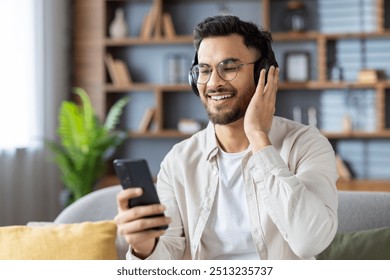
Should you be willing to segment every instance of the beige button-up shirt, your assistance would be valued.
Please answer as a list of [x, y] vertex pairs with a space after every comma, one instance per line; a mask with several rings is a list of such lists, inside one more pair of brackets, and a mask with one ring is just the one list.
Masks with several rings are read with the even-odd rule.
[[[274, 117], [269, 136], [272, 145], [254, 154], [247, 152], [242, 161], [243, 176], [245, 183], [242, 190], [246, 192], [247, 205], [241, 205], [249, 209], [252, 236], [260, 259], [312, 259], [329, 245], [337, 230], [337, 212], [338, 198], [335, 184], [338, 177], [333, 149], [327, 139], [314, 127], [307, 126], [279, 117]], [[172, 221], [165, 235], [161, 237], [149, 259], [203, 259], [202, 236], [215, 198], [218, 182], [218, 169], [216, 155], [219, 148], [213, 126], [210, 122], [206, 129], [175, 145], [162, 162], [157, 182], [157, 188], [161, 202], [167, 207], [166, 215], [171, 217]], [[128, 258], [136, 258], [129, 253]]]

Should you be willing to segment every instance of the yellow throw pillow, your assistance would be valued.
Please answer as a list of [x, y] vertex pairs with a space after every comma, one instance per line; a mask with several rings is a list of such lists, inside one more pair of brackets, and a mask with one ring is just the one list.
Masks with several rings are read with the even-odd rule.
[[115, 243], [117, 235], [117, 229], [114, 221], [102, 221], [100, 222], [86, 222], [74, 224], [64, 224], [39, 227], [21, 226], [12, 226], [0, 227], [0, 259], [7, 260], [99, 260], [107, 260], [118, 259]]

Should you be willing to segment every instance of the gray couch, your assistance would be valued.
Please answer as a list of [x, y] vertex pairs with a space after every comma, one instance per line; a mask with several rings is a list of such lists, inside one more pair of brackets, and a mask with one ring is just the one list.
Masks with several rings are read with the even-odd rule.
[[[339, 191], [339, 206], [338, 210], [339, 224], [338, 233], [359, 231], [376, 228], [390, 227], [390, 192], [373, 192], [351, 191]], [[122, 188], [118, 185], [95, 191], [85, 196], [63, 210], [55, 220], [54, 223], [75, 223], [87, 221], [112, 220], [117, 211], [116, 200], [116, 195]], [[118, 254], [121, 259], [124, 259], [127, 249], [127, 245], [124, 239], [118, 235], [117, 246]]]

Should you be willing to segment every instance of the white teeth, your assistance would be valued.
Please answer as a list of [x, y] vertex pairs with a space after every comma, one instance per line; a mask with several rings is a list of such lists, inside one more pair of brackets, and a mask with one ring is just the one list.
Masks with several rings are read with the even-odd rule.
[[211, 96], [211, 99], [214, 100], [220, 100], [228, 98], [229, 98], [233, 95], [223, 95], [219, 96]]

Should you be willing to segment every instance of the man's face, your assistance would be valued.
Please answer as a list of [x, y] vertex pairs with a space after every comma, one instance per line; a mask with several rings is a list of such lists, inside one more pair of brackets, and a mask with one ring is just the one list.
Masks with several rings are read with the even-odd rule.
[[236, 121], [244, 117], [246, 110], [255, 91], [254, 72], [254, 64], [245, 65], [239, 68], [235, 79], [228, 81], [223, 80], [217, 73], [217, 65], [221, 62], [230, 59], [234, 60], [237, 64], [248, 63], [253, 63], [256, 59], [256, 52], [252, 49], [248, 49], [244, 44], [241, 36], [235, 34], [227, 36], [222, 36], [207, 38], [203, 39], [198, 50], [198, 64], [206, 64], [212, 68], [211, 76], [206, 84], [197, 84], [201, 100], [206, 109], [210, 121], [216, 124], [225, 125]]

